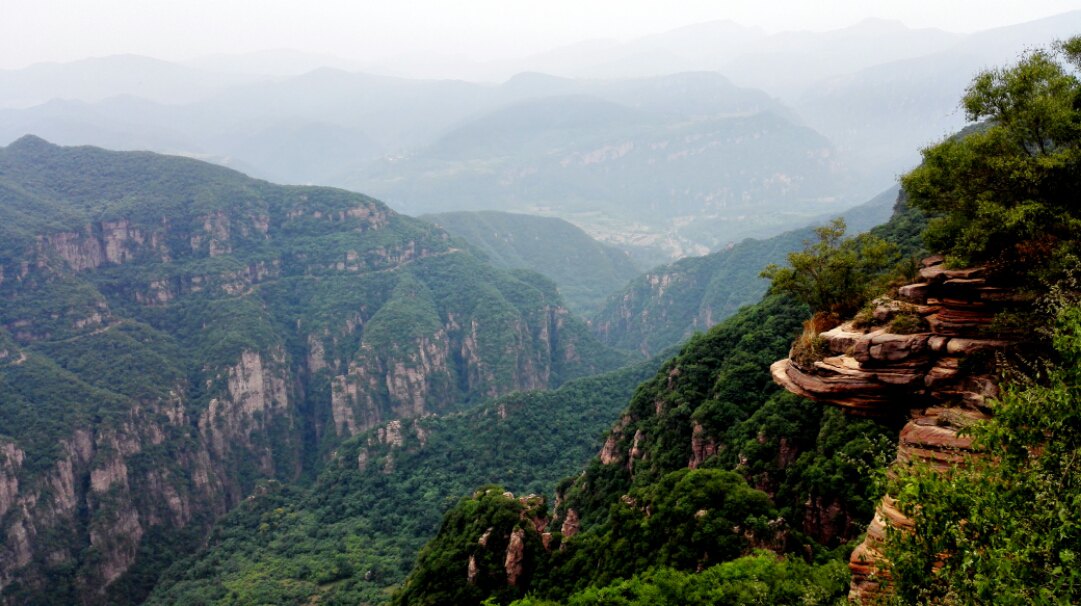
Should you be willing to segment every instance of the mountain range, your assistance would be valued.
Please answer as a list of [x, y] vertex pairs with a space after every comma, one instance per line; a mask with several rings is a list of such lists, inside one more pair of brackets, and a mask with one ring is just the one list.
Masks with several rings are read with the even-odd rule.
[[[916, 150], [956, 129], [965, 119], [954, 101], [975, 71], [1014, 56], [1029, 46], [1061, 38], [1081, 27], [1081, 11], [1032, 22], [963, 35], [872, 20], [834, 31], [766, 33], [727, 22], [704, 23], [621, 43], [589, 42], [469, 75], [478, 82], [375, 75], [379, 72], [416, 76], [385, 66], [361, 74], [351, 62], [282, 51], [262, 55], [213, 57], [180, 65], [129, 55], [0, 71], [0, 143], [33, 133], [63, 144], [93, 144], [119, 149], [149, 149], [212, 161], [279, 182], [335, 185], [372, 194], [407, 214], [469, 209], [527, 212], [565, 218], [603, 240], [640, 251], [639, 256], [657, 261], [719, 250], [746, 237], [768, 237], [867, 200], [917, 160]], [[280, 70], [268, 69], [269, 57], [281, 57]]]

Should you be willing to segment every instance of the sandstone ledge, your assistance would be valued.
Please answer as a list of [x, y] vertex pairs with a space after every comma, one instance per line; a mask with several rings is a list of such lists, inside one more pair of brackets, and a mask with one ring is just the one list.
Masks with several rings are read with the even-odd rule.
[[[798, 363], [791, 357], [771, 364], [773, 380], [790, 392], [844, 409], [846, 413], [864, 416], [908, 415], [909, 419], [900, 432], [896, 464], [921, 463], [942, 473], [963, 463], [976, 452], [964, 428], [989, 415], [987, 401], [998, 396], [997, 380], [988, 367], [994, 355], [1011, 345], [1011, 337], [993, 334], [997, 315], [1026, 302], [1024, 297], [998, 283], [987, 268], [946, 269], [940, 256], [924, 259], [919, 282], [900, 287], [895, 298], [876, 299], [873, 311], [862, 319], [866, 326], [850, 321], [819, 335], [828, 354], [820, 359]], [[875, 600], [889, 576], [882, 550], [889, 527], [909, 532], [914, 526], [887, 494], [880, 503], [863, 542], [853, 552], [849, 563], [852, 574], [850, 598], [857, 603]], [[904, 335], [890, 332], [896, 325], [910, 329]], [[896, 323], [901, 316], [907, 316], [905, 324]]]

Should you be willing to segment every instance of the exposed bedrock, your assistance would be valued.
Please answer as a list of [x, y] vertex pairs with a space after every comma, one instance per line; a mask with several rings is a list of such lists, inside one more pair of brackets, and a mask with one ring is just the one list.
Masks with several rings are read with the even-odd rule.
[[[986, 268], [946, 269], [940, 256], [923, 260], [919, 282], [898, 288], [896, 295], [875, 300], [874, 309], [819, 335], [818, 356], [792, 354], [770, 366], [774, 380], [787, 390], [857, 415], [908, 418], [901, 431], [896, 463], [921, 462], [942, 470], [959, 463], [973, 451], [971, 439], [959, 434], [961, 429], [990, 414], [988, 402], [999, 394], [993, 367], [994, 356], [1017, 339], [994, 330], [997, 316], [1025, 301], [1016, 292], [1000, 284]], [[887, 494], [879, 504], [864, 541], [853, 553], [849, 564], [852, 572], [851, 599], [867, 602], [877, 596], [886, 575], [882, 553], [887, 528], [910, 529], [912, 525]]]

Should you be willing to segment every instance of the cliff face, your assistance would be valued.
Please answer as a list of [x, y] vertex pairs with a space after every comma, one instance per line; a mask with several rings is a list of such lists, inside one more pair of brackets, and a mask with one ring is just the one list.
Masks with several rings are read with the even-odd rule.
[[[556, 518], [570, 520], [569, 529], [589, 528], [604, 522], [610, 506], [635, 487], [651, 486], [666, 474], [685, 469], [725, 469], [737, 472], [753, 487], [773, 497], [787, 524], [824, 545], [835, 546], [856, 537], [861, 530], [852, 522], [863, 514], [865, 480], [851, 477], [858, 473], [856, 460], [870, 457], [876, 446], [870, 442], [848, 447], [857, 434], [882, 435], [886, 429], [871, 421], [850, 421], [787, 394], [775, 386], [768, 371], [768, 365], [788, 348], [804, 309], [779, 297], [769, 297], [695, 338], [655, 376], [644, 383], [608, 433], [595, 461], [581, 476], [568, 483], [554, 510]], [[815, 479], [844, 478], [843, 490]]]
[[[988, 400], [999, 394], [992, 364], [996, 353], [1011, 343], [993, 330], [995, 317], [1020, 303], [1011, 290], [998, 283], [986, 268], [946, 269], [940, 257], [925, 258], [920, 274], [921, 282], [899, 288], [896, 298], [880, 298], [871, 317], [847, 322], [820, 335], [826, 354], [818, 360], [794, 354], [771, 365], [774, 381], [793, 393], [836, 406], [854, 415], [904, 416], [908, 419], [899, 435], [897, 463], [919, 461], [944, 469], [972, 453], [971, 440], [958, 434], [964, 427], [989, 415]], [[853, 575], [851, 597], [859, 601], [877, 596], [883, 576], [881, 548], [888, 526], [902, 529], [912, 526], [887, 494], [880, 503], [862, 544], [853, 553], [850, 564]]]
[[566, 313], [550, 285], [489, 267], [454, 247], [443, 231], [397, 214], [375, 200], [339, 190], [275, 186], [194, 161], [146, 154], [113, 153], [89, 148], [61, 148], [28, 138], [0, 151], [0, 443], [0, 599], [10, 604], [44, 596], [57, 602], [107, 603], [114, 588], [138, 599], [157, 570], [139, 554], [194, 549], [215, 519], [246, 498], [260, 478], [294, 479], [346, 437], [394, 419], [416, 417], [482, 397], [542, 387], [624, 362], [614, 351], [585, 360], [580, 351], [601, 351], [583, 326]]

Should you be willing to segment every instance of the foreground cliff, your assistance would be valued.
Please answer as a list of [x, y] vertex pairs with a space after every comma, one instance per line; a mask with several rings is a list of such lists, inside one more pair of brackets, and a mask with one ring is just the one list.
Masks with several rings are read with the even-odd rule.
[[[995, 356], [1019, 338], [996, 326], [996, 317], [1024, 302], [987, 268], [946, 269], [940, 256], [923, 260], [919, 275], [921, 281], [898, 288], [895, 298], [883, 297], [858, 318], [819, 334], [811, 351], [799, 343], [788, 358], [775, 362], [770, 369], [776, 382], [793, 393], [839, 407], [849, 413], [864, 416], [905, 416], [907, 421], [899, 434], [897, 464], [917, 462], [945, 470], [972, 453], [972, 438], [958, 434], [976, 420], [988, 418], [990, 400], [999, 394], [994, 365]], [[851, 556], [852, 583], [851, 598], [862, 601], [878, 596], [882, 583], [888, 579], [882, 567], [882, 549], [888, 528], [905, 529], [912, 525], [887, 494], [880, 503], [864, 540]]]
[[[638, 389], [607, 434], [599, 452], [580, 473], [559, 483], [554, 497], [514, 495], [490, 486], [477, 490], [448, 513], [437, 536], [427, 545], [394, 602], [400, 604], [474, 603], [492, 597], [501, 604], [529, 595], [559, 603], [596, 597], [609, 584], [613, 595], [628, 596], [640, 590], [641, 603], [648, 603], [649, 588], [616, 588], [617, 583], [653, 570], [666, 579], [712, 570], [710, 595], [721, 604], [746, 590], [779, 604], [826, 604], [847, 592], [847, 574], [826, 554], [860, 534], [859, 520], [873, 512], [874, 488], [863, 470], [885, 464], [881, 457], [894, 447], [886, 436], [896, 431], [873, 420], [852, 419], [785, 392], [773, 383], [767, 366], [787, 349], [807, 308], [781, 297], [768, 297], [691, 340]], [[816, 569], [800, 560], [813, 553], [826, 562]], [[779, 568], [799, 567], [798, 578], [785, 579]], [[762, 562], [750, 558], [759, 549], [775, 553]]]
[[542, 388], [623, 363], [623, 357], [604, 348], [563, 308], [552, 284], [537, 276], [495, 270], [455, 247], [450, 237], [433, 226], [398, 215], [372, 198], [328, 188], [279, 187], [200, 162], [141, 153], [114, 153], [92, 148], [61, 148], [29, 136], [0, 150], [0, 578], [0, 594], [7, 603], [98, 603], [140, 599], [164, 564], [197, 545], [212, 522], [249, 495], [259, 478], [296, 479], [341, 441], [390, 420], [416, 417], [517, 389]]

